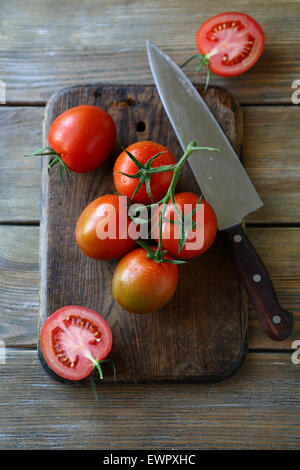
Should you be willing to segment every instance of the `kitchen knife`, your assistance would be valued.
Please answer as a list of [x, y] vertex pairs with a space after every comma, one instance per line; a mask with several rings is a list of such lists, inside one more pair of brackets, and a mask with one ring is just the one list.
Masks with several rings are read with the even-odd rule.
[[246, 235], [241, 225], [243, 218], [263, 205], [263, 204], [239, 159], [223, 131], [199, 93], [181, 69], [165, 53], [152, 43], [147, 40], [147, 50], [150, 65], [157, 89], [164, 107], [183, 150], [192, 141], [196, 141], [198, 145], [219, 148], [221, 153], [204, 152], [194, 152], [189, 158], [189, 163], [205, 198], [212, 205], [217, 217], [219, 230], [224, 231], [229, 242], [241, 279], [258, 316], [262, 328], [269, 337], [275, 340], [284, 340], [290, 335], [293, 327], [293, 314], [281, 308], [267, 271], [258, 254]]

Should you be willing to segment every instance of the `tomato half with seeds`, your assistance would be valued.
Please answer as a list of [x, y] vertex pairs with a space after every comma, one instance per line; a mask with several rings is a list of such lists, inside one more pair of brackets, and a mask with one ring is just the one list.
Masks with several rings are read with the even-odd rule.
[[[129, 312], [137, 314], [142, 314], [151, 313], [163, 307], [172, 297], [176, 290], [178, 282], [178, 269], [177, 265], [163, 261], [159, 263], [147, 257], [147, 251], [143, 248], [137, 248], [122, 258], [118, 264], [115, 270], [112, 283], [112, 288], [113, 296], [120, 306]], [[173, 259], [168, 255], [163, 256], [169, 260]]]
[[47, 319], [41, 329], [40, 340], [41, 351], [46, 362], [52, 371], [64, 379], [73, 380], [80, 380], [90, 375], [94, 368], [96, 363], [106, 358], [111, 350], [112, 344], [112, 333], [108, 324], [104, 318], [96, 312], [90, 309], [79, 306], [67, 306], [58, 310], [49, 317]]
[[88, 256], [95, 259], [104, 260], [109, 260], [121, 258], [126, 253], [135, 248], [136, 244], [135, 240], [130, 237], [129, 231], [131, 224], [134, 224], [127, 214], [127, 199], [116, 195], [109, 194], [99, 197], [88, 205], [81, 214], [76, 225], [75, 234], [76, 241], [81, 250]]
[[[138, 172], [138, 167], [124, 150], [118, 157], [113, 168], [113, 175], [115, 187], [118, 193], [126, 196], [134, 202], [146, 204], [150, 204], [152, 201], [147, 191], [146, 182], [143, 182], [138, 192], [134, 195], [140, 179], [126, 176], [122, 173], [133, 175]], [[175, 164], [176, 160], [173, 154], [164, 146], [155, 142], [149, 141], [141, 141], [133, 144], [126, 148], [141, 164], [145, 165], [151, 158], [160, 153], [164, 152], [151, 162], [151, 168], [157, 168], [162, 166]], [[165, 196], [172, 180], [173, 174], [172, 170], [160, 173], [152, 174], [150, 180], [150, 188], [153, 199], [153, 202], [158, 202]]]
[[[179, 253], [179, 238], [182, 236], [181, 227], [178, 223], [180, 219], [171, 201], [166, 206], [162, 223], [162, 247], [166, 250], [173, 256], [180, 259], [192, 259], [202, 254], [209, 249], [215, 239], [217, 231], [217, 219], [214, 211], [210, 204], [198, 195], [188, 192], [174, 194], [174, 200], [177, 210], [185, 217], [187, 230], [186, 241]], [[156, 212], [153, 221], [153, 236], [157, 241], [159, 238], [159, 227], [158, 227], [160, 208]], [[188, 230], [193, 220], [196, 224], [195, 228]]]
[[211, 71], [222, 76], [234, 76], [243, 73], [252, 67], [257, 61], [261, 55], [264, 47], [265, 39], [264, 33], [260, 25], [251, 17], [245, 13], [235, 12], [227, 12], [215, 16], [203, 23], [197, 34], [196, 41], [199, 52], [208, 58]]

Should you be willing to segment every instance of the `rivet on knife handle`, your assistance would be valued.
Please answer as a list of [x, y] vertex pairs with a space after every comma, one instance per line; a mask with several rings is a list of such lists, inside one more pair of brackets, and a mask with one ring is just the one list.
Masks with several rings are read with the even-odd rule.
[[224, 231], [230, 243], [236, 264], [241, 278], [250, 300], [254, 307], [261, 325], [266, 334], [272, 339], [279, 341], [286, 339], [290, 336], [293, 328], [293, 314], [281, 307], [279, 303], [269, 275], [261, 259], [240, 225], [237, 225]]

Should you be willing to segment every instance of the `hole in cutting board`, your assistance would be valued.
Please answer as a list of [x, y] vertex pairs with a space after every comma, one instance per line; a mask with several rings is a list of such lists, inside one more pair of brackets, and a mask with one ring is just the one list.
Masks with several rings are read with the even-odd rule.
[[143, 121], [139, 121], [136, 125], [136, 129], [138, 132], [142, 132], [145, 131], [146, 127], [145, 123]]

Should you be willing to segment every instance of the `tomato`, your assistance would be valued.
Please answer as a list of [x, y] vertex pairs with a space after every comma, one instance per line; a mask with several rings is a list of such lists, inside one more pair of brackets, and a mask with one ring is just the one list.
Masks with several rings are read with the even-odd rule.
[[[113, 296], [120, 306], [129, 312], [139, 314], [150, 313], [163, 307], [172, 297], [177, 287], [178, 281], [178, 268], [176, 264], [165, 262], [158, 263], [147, 257], [147, 251], [143, 248], [138, 248], [129, 253], [120, 260], [115, 270], [112, 283], [112, 288]], [[165, 255], [166, 259], [171, 259], [169, 255]]]
[[80, 380], [90, 375], [96, 363], [106, 358], [110, 351], [112, 346], [112, 334], [109, 326], [105, 319], [93, 310], [79, 306], [67, 306], [58, 310], [49, 317], [47, 319], [41, 329], [40, 339], [41, 351], [46, 362], [53, 372], [63, 378], [71, 380]]
[[76, 241], [81, 250], [89, 257], [102, 260], [118, 259], [135, 247], [135, 240], [129, 236], [129, 226], [133, 223], [128, 216], [127, 211], [126, 199], [116, 195], [104, 195], [91, 202], [84, 210], [81, 214], [76, 225], [75, 234]]
[[[131, 178], [121, 174], [120, 172], [132, 175], [137, 174], [138, 168], [131, 158], [123, 151], [117, 159], [114, 166], [113, 173], [115, 187], [119, 194], [125, 195], [134, 202], [149, 204], [152, 202], [147, 192], [145, 181], [139, 190], [133, 198], [132, 197], [138, 185], [139, 178]], [[156, 168], [165, 165], [172, 165], [176, 163], [176, 160], [172, 153], [164, 146], [151, 141], [141, 141], [130, 145], [126, 150], [130, 152], [140, 163], [145, 164], [155, 155], [161, 152], [167, 152], [160, 155], [151, 162], [151, 167]], [[173, 172], [169, 171], [151, 175], [150, 186], [154, 202], [160, 201], [165, 195], [172, 180]]]
[[196, 41], [199, 52], [207, 56], [209, 60], [210, 70], [219, 75], [226, 76], [232, 76], [240, 74], [248, 70], [254, 65], [261, 55], [264, 47], [265, 37], [263, 30], [260, 26], [253, 18], [246, 14], [237, 12], [228, 12], [214, 16], [203, 23], [197, 34]]
[[[206, 251], [212, 244], [216, 236], [217, 228], [217, 219], [214, 211], [207, 201], [202, 199], [192, 218], [195, 222], [198, 214], [199, 221], [194, 229], [189, 231], [187, 235], [187, 240], [179, 254], [180, 225], [168, 221], [179, 221], [178, 216], [171, 201], [167, 204], [162, 225], [162, 247], [168, 251], [173, 256], [180, 259], [190, 259], [198, 256]], [[199, 201], [199, 196], [193, 193], [184, 192], [175, 194], [174, 199], [176, 206], [181, 213], [187, 214], [191, 213]], [[154, 218], [153, 229], [153, 236], [157, 241], [159, 237], [159, 229], [157, 225], [159, 220], [158, 215], [161, 209], [157, 209]], [[203, 230], [203, 220], [201, 220], [201, 207], [202, 205], [204, 217], [204, 233]], [[187, 243], [197, 242], [196, 235], [200, 243], [188, 247]], [[189, 205], [185, 210], [184, 205]]]
[[71, 171], [82, 173], [94, 170], [109, 156], [114, 146], [116, 135], [116, 128], [113, 120], [109, 114], [99, 107], [88, 105], [81, 105], [70, 109], [64, 112], [55, 119], [49, 128], [48, 139], [49, 147], [59, 155], [62, 161]]

